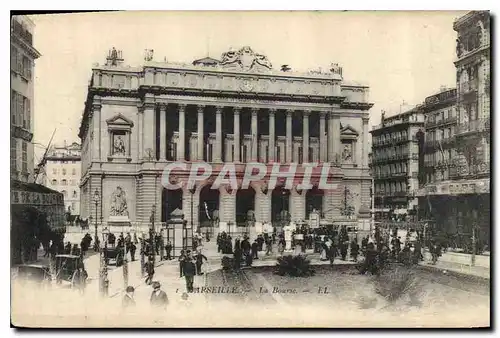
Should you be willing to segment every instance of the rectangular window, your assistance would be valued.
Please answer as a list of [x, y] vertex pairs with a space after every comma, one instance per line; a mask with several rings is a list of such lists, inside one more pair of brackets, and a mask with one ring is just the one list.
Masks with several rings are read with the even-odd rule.
[[17, 63], [16, 70], [18, 73], [22, 74], [22, 54], [18, 49], [16, 58]]
[[24, 97], [23, 98], [23, 115], [24, 119], [23, 126], [25, 129], [30, 130], [31, 124], [31, 116], [30, 105], [30, 101], [28, 98]]
[[276, 146], [276, 161], [280, 163], [281, 163], [281, 155], [280, 146], [278, 146], [280, 145]]
[[298, 163], [301, 164], [302, 164], [303, 156], [303, 149], [300, 145], [298, 148]]
[[314, 162], [313, 152], [313, 148], [311, 147], [309, 147], [308, 157], [308, 161], [311, 163]]
[[27, 172], [28, 170], [28, 165], [27, 158], [28, 160], [27, 149], [27, 142], [23, 141], [22, 144], [22, 170], [23, 172]]
[[17, 48], [11, 45], [11, 70], [16, 70], [17, 62], [17, 56], [18, 52]]
[[208, 144], [207, 153], [207, 160], [208, 162], [212, 162], [213, 156], [213, 146], [212, 144]]
[[269, 161], [269, 147], [270, 146], [266, 145], [264, 151], [264, 163], [268, 163]]
[[17, 93], [13, 90], [11, 90], [11, 122], [13, 125], [17, 125]]
[[22, 64], [23, 68], [23, 75], [26, 79], [31, 80], [32, 71], [31, 70], [31, 61], [27, 56], [23, 56]]
[[17, 142], [15, 138], [11, 138], [11, 149], [10, 153], [11, 161], [11, 169], [12, 171], [16, 171], [17, 169]]

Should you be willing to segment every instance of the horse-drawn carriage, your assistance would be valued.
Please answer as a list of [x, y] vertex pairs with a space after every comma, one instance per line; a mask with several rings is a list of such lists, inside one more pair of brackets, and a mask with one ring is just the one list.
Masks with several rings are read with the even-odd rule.
[[84, 269], [84, 265], [82, 257], [78, 255], [64, 254], [59, 254], [61, 255], [56, 255], [55, 260], [56, 279], [57, 283], [61, 283], [62, 281], [71, 282], [74, 272], [79, 268]]
[[107, 265], [112, 264], [117, 266], [118, 267], [123, 265], [124, 258], [125, 252], [124, 253], [125, 248], [121, 246], [115, 246], [113, 247], [107, 247], [103, 250], [104, 256], [106, 260]]

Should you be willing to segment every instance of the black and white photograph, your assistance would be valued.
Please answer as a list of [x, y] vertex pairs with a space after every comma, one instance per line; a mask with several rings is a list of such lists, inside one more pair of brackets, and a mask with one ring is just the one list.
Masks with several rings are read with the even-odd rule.
[[129, 11], [17, 14], [10, 18], [10, 239], [11, 325], [16, 327], [55, 328], [490, 328], [490, 254], [492, 250], [490, 175], [491, 30], [490, 11]]

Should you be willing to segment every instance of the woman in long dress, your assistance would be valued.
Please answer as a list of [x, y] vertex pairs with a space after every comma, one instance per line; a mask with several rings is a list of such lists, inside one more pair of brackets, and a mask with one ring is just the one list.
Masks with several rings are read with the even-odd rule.
[[322, 241], [321, 245], [321, 249], [320, 260], [322, 261], [326, 261], [327, 259], [327, 255], [328, 247], [326, 242], [324, 241]]

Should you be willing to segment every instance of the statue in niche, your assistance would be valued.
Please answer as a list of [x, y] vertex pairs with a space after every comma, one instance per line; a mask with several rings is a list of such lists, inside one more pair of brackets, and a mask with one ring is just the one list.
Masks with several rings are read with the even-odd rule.
[[113, 154], [116, 155], [125, 155], [126, 151], [124, 142], [121, 135], [115, 135], [114, 141]]
[[348, 162], [352, 161], [352, 144], [350, 143], [345, 143], [344, 146], [342, 154], [342, 159], [344, 162]]
[[125, 191], [119, 186], [115, 189], [117, 190], [112, 194], [111, 199], [111, 208], [110, 215], [113, 216], [128, 216], [128, 211]]

